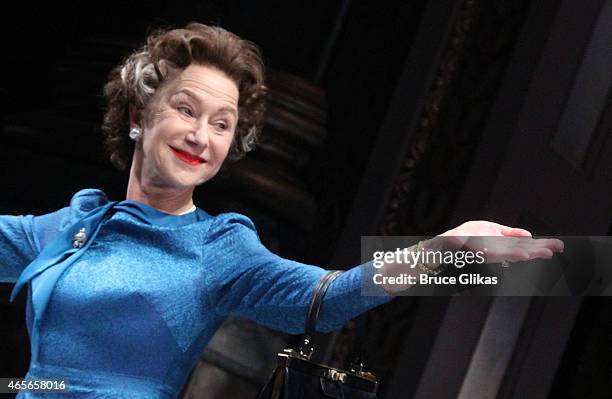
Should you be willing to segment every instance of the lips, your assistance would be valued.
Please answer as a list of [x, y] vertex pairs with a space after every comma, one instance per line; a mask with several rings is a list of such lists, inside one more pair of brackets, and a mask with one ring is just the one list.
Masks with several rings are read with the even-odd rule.
[[206, 162], [203, 158], [196, 156], [192, 154], [175, 148], [171, 146], [170, 147], [174, 153], [177, 158], [184, 162], [194, 166], [199, 165]]

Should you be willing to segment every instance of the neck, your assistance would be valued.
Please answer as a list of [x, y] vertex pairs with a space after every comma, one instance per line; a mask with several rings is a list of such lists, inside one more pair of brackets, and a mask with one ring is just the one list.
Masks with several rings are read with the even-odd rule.
[[178, 215], [191, 211], [194, 207], [193, 198], [193, 188], [188, 188], [182, 189], [178, 188], [160, 187], [153, 184], [148, 184], [143, 178], [134, 161], [131, 166], [127, 190], [126, 199], [146, 204], [156, 209], [166, 213]]

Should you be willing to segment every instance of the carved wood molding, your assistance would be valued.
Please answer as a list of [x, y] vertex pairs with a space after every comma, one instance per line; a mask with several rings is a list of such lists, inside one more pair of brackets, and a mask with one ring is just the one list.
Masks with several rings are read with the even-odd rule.
[[[454, 23], [432, 85], [429, 91], [414, 140], [410, 145], [393, 188], [391, 196], [376, 234], [383, 235], [392, 235], [397, 232], [404, 219], [402, 213], [412, 193], [418, 164], [422, 161], [431, 142], [434, 130], [437, 126], [442, 102], [455, 76], [460, 55], [474, 18], [475, 0], [466, 0], [462, 6], [461, 10]], [[370, 312], [367, 318], [368, 342], [364, 343], [365, 348], [378, 348], [375, 357], [370, 349], [366, 354], [367, 368], [380, 376], [391, 376], [391, 369], [399, 352], [394, 344], [401, 344], [402, 338], [400, 334], [406, 330], [407, 324], [410, 319], [409, 304], [414, 303], [414, 298], [401, 298]], [[355, 323], [348, 323], [339, 334], [330, 363], [338, 367], [346, 366], [356, 339]], [[374, 346], [369, 343], [376, 343], [376, 339], [384, 339]], [[389, 332], [395, 334], [390, 337]]]
[[[463, 183], [462, 178], [470, 164], [490, 109], [495, 99], [529, 5], [529, 1], [512, 2], [508, 0], [487, 1], [481, 0], [465, 0], [461, 6], [451, 27], [447, 42], [425, 102], [413, 140], [408, 147], [385, 210], [377, 229], [377, 235], [417, 235], [438, 233], [452, 214], [454, 200]], [[368, 336], [364, 346], [369, 349], [367, 369], [380, 377], [384, 391], [384, 381], [391, 378], [407, 332], [416, 321], [414, 310], [419, 298], [403, 297], [368, 313]], [[348, 324], [339, 334], [331, 362], [337, 366], [345, 366], [356, 338], [353, 324]]]
[[392, 193], [378, 228], [378, 235], [392, 235], [400, 233], [402, 223], [406, 222], [403, 214], [410, 199], [413, 194], [418, 168], [434, 139], [439, 123], [441, 106], [456, 75], [463, 49], [475, 16], [476, 0], [466, 0], [463, 4], [449, 35], [445, 51], [442, 57], [426, 100], [425, 105], [420, 117], [414, 141], [410, 145], [393, 188]]

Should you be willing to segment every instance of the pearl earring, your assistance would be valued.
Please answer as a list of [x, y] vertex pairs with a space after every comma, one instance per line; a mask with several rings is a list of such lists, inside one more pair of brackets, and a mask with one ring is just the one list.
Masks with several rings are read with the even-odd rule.
[[138, 141], [141, 139], [142, 135], [142, 131], [140, 128], [136, 127], [135, 127], [130, 130], [129, 137], [134, 141]]

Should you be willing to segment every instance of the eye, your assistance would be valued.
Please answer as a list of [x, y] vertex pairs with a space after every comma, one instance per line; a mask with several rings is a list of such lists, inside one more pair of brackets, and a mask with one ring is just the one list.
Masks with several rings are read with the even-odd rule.
[[214, 124], [214, 125], [217, 129], [223, 131], [228, 130], [229, 125], [224, 121], [219, 121]]
[[182, 105], [177, 107], [177, 110], [182, 113], [190, 117], [193, 117], [194, 115], [192, 109], [188, 106]]

